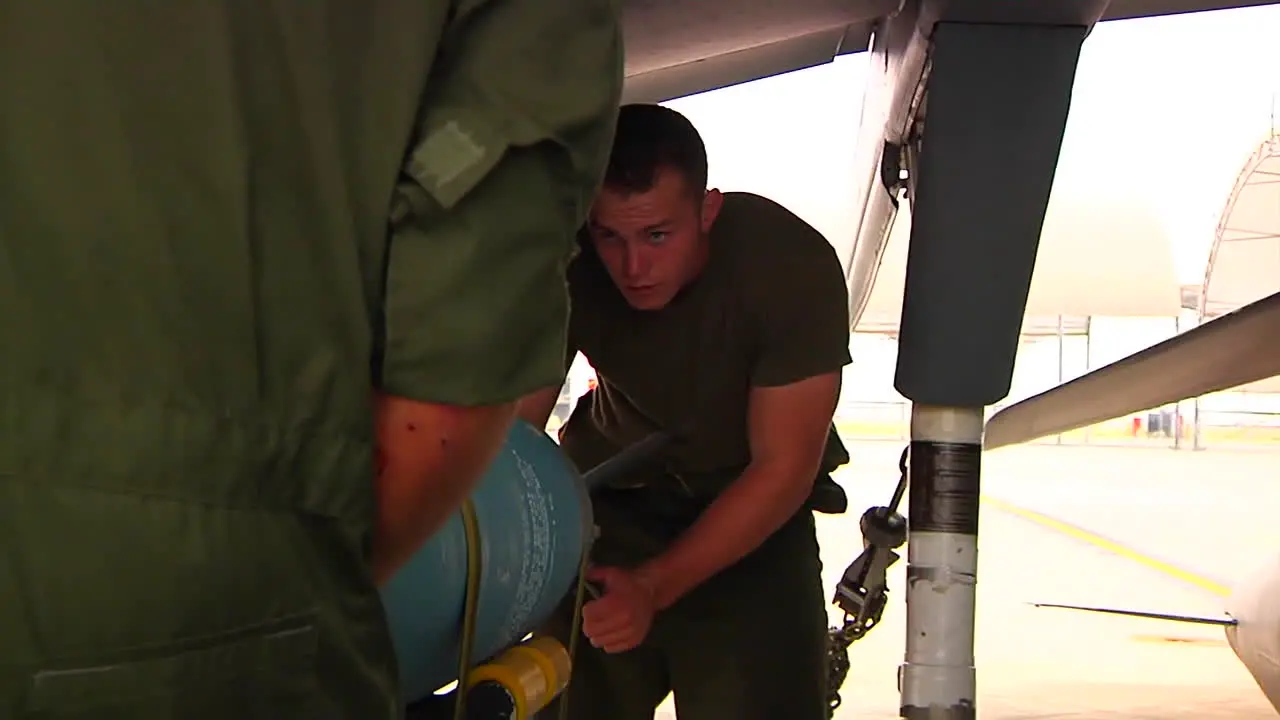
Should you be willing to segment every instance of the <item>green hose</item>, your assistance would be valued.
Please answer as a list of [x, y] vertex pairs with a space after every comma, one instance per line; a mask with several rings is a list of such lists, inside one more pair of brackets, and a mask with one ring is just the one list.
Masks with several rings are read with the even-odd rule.
[[558, 720], [568, 720], [569, 692], [572, 681], [573, 668], [576, 651], [581, 633], [582, 617], [582, 611], [585, 601], [587, 584], [586, 577], [589, 564], [589, 557], [590, 545], [583, 552], [576, 588], [569, 642], [567, 649], [570, 663], [570, 676], [569, 683], [561, 693], [558, 716]]
[[461, 507], [467, 553], [467, 571], [462, 630], [459, 657], [458, 684], [455, 693], [453, 720], [463, 720], [465, 716], [466, 689], [467, 677], [471, 669], [474, 647], [479, 600], [479, 592], [482, 569], [481, 536], [478, 520], [473, 502], [469, 498]]

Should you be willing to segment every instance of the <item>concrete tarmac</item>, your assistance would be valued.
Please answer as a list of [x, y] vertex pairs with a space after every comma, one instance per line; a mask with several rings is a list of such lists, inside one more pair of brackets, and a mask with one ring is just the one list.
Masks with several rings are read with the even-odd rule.
[[[1227, 645], [1221, 628], [1031, 606], [1038, 601], [1222, 618], [1223, 597], [1234, 580], [1280, 550], [1280, 483], [1273, 482], [1280, 455], [1269, 453], [1035, 445], [1000, 450], [985, 455], [979, 557], [977, 640], [978, 717], [989, 720], [1157, 718], [1161, 720], [1273, 720], [1278, 717]], [[889, 720], [898, 717], [897, 672], [903, 658], [905, 628], [904, 557], [890, 572], [891, 599], [881, 624], [851, 648], [852, 667], [835, 720]], [[846, 566], [862, 549], [857, 519], [865, 507], [887, 503], [897, 479], [898, 443], [849, 442], [853, 463], [837, 477], [851, 495], [848, 516], [818, 516], [827, 586], [832, 589]], [[670, 698], [656, 720], [675, 718]]]

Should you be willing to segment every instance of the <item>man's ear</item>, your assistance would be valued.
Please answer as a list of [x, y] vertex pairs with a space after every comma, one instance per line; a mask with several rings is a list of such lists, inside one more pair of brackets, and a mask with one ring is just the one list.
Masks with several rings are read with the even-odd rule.
[[723, 201], [723, 195], [718, 189], [712, 188], [706, 192], [702, 201], [701, 224], [701, 232], [705, 234], [709, 232], [722, 207]]

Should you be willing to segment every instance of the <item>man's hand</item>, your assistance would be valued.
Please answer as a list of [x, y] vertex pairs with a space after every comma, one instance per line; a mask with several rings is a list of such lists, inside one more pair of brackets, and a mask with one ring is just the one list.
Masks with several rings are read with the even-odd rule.
[[619, 653], [633, 649], [643, 642], [651, 628], [655, 612], [653, 592], [645, 578], [637, 572], [613, 567], [592, 567], [587, 574], [587, 580], [603, 586], [603, 596], [587, 603], [583, 609], [583, 631], [594, 646], [610, 653]]

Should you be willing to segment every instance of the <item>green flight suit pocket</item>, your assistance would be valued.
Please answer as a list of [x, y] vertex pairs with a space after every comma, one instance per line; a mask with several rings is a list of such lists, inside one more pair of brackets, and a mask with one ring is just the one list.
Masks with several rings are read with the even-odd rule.
[[319, 636], [313, 617], [309, 612], [209, 637], [109, 653], [66, 667], [42, 669], [30, 677], [23, 718], [27, 720], [166, 720], [170, 718], [275, 718], [323, 718], [329, 715], [317, 704], [321, 698], [316, 668]]

